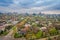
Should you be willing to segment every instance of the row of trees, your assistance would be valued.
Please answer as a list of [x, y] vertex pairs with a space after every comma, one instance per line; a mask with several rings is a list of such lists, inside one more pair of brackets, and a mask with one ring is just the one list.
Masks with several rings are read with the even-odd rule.
[[[25, 35], [24, 35], [17, 33], [14, 34], [14, 37], [17, 38], [25, 37], [27, 39], [37, 39], [45, 37], [49, 37], [46, 35], [49, 35], [44, 32], [40, 31], [39, 31], [36, 33], [32, 32], [28, 33]], [[58, 31], [54, 28], [52, 29], [50, 29], [49, 32], [50, 36], [53, 36], [58, 34]]]

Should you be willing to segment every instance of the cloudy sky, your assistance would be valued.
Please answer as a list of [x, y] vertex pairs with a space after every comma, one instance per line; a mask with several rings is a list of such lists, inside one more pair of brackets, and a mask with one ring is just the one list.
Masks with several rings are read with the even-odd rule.
[[43, 12], [49, 14], [56, 13], [60, 13], [60, 0], [0, 0], [0, 12], [12, 12], [25, 13], [36, 13]]

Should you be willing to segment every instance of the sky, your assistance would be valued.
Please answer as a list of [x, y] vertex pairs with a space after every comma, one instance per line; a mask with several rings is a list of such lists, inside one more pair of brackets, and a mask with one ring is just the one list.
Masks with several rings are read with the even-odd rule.
[[42, 12], [48, 14], [59, 14], [60, 12], [60, 0], [0, 0], [0, 12], [12, 12], [25, 13], [37, 13]]

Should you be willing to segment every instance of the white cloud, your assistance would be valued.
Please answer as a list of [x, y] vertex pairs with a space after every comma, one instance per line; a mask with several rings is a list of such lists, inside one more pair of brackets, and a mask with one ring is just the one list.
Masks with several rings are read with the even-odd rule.
[[[24, 13], [28, 12], [29, 13], [34, 13], [32, 12], [36, 13], [40, 13], [38, 12], [42, 11], [46, 13], [50, 12], [48, 13], [52, 12], [53, 13], [55, 10], [53, 12], [51, 10], [47, 12], [46, 10], [52, 9], [50, 8], [55, 5], [57, 5], [55, 3], [47, 5], [38, 6], [38, 7], [34, 5], [39, 5], [43, 3], [44, 4], [46, 2], [50, 2], [55, 0], [37, 0], [39, 1], [35, 0], [32, 2], [32, 0], [31, 1], [29, 0], [13, 0], [13, 3], [6, 7], [0, 6], [0, 11], [5, 12], [13, 12]], [[29, 8], [24, 8], [23, 9], [22, 4], [26, 3], [24, 4], [30, 3], [28, 5], [24, 5], [24, 7], [28, 7]], [[60, 11], [56, 11], [56, 13], [58, 12]], [[30, 4], [31, 3], [33, 4]]]
[[17, 5], [19, 4], [20, 0], [13, 0], [13, 3]]
[[43, 11], [44, 14], [60, 14], [60, 10], [51, 10], [49, 11]]
[[24, 8], [20, 8], [19, 6], [12, 4], [10, 6], [6, 7], [0, 7], [0, 10], [6, 12], [13, 12], [24, 13], [28, 12], [29, 13], [34, 13], [32, 12], [37, 13], [41, 12], [39, 11], [44, 11], [48, 8], [52, 6], [53, 6], [53, 4], [51, 5], [38, 7], [34, 7], [26, 9]]

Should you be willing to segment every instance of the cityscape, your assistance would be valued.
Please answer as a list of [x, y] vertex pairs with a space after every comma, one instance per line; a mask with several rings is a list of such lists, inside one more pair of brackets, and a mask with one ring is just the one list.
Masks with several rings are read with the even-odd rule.
[[60, 0], [0, 0], [0, 40], [60, 40]]
[[60, 40], [60, 26], [59, 28], [60, 24], [60, 14], [44, 14], [40, 12], [39, 14], [34, 14], [36, 13], [31, 14], [25, 13], [27, 14], [11, 14], [5, 13], [7, 14], [3, 13], [0, 13], [0, 38], [1, 36], [0, 40]]

